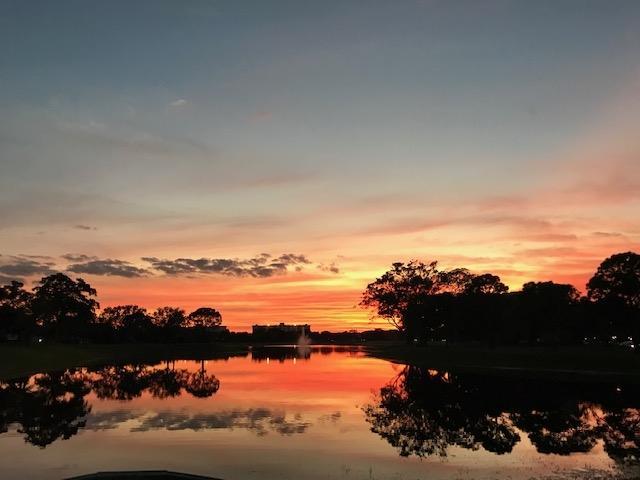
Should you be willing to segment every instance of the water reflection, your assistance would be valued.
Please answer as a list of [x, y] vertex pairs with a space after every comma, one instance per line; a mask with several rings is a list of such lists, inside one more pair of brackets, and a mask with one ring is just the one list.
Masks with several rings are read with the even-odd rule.
[[[261, 436], [271, 431], [284, 435], [304, 432], [310, 424], [296, 415], [288, 419], [286, 413], [263, 408], [224, 411], [211, 414], [192, 414], [167, 410], [151, 416], [126, 410], [89, 415], [92, 408], [84, 398], [92, 392], [98, 400], [130, 401], [140, 397], [146, 392], [153, 398], [164, 399], [179, 397], [185, 392], [195, 398], [207, 398], [216, 394], [220, 388], [220, 380], [206, 369], [207, 360], [201, 359], [197, 370], [192, 372], [175, 366], [175, 361], [165, 361], [160, 367], [143, 364], [111, 365], [93, 369], [72, 369], [61, 372], [41, 374], [0, 383], [0, 434], [8, 432], [11, 425], [18, 425], [16, 432], [24, 435], [24, 440], [33, 445], [44, 448], [59, 439], [68, 439], [85, 427], [89, 430], [110, 430], [127, 421], [137, 419], [141, 423], [130, 431], [140, 432], [159, 429], [174, 430], [190, 430], [243, 428]], [[311, 349], [265, 347], [252, 351], [252, 361], [261, 362], [271, 358], [283, 362], [288, 359], [310, 359]]]
[[31, 379], [20, 379], [7, 383], [0, 384], [0, 408], [2, 412], [2, 425], [0, 425], [0, 432], [7, 432], [9, 425], [15, 423], [19, 424], [18, 433], [23, 434], [26, 442], [43, 448], [60, 438], [67, 439], [78, 433], [79, 429], [85, 426], [85, 418], [91, 410], [84, 397], [91, 390], [84, 375], [76, 375], [74, 371], [36, 376]]
[[[280, 478], [284, 470], [289, 478], [340, 478], [343, 466], [360, 470], [359, 478], [369, 478], [370, 467], [378, 472], [375, 478], [455, 478], [494, 479], [496, 471], [519, 480], [545, 475], [558, 469], [589, 468], [609, 470], [638, 467], [629, 464], [640, 454], [639, 388], [605, 383], [530, 381], [403, 367], [363, 356], [357, 349], [316, 348], [296, 356], [296, 348], [257, 349], [248, 355], [220, 359], [158, 362], [75, 369], [0, 382], [0, 446], [2, 455], [16, 459], [0, 468], [2, 478], [34, 478], [41, 465], [68, 469], [66, 476], [97, 470], [134, 469], [144, 466], [197, 472], [220, 478], [233, 478], [240, 468], [242, 478]], [[38, 477], [56, 479], [65, 476], [53, 471]]]
[[456, 375], [411, 366], [407, 366], [376, 394], [374, 401], [363, 408], [372, 430], [394, 446], [402, 456], [447, 456], [449, 449], [454, 446], [472, 450], [482, 449], [497, 454], [509, 453], [521, 440], [521, 434], [526, 436], [539, 453], [564, 455], [591, 451], [599, 440], [603, 440], [605, 451], [617, 462], [635, 461], [640, 456], [640, 425], [638, 388], [629, 387], [621, 388], [613, 384], [571, 383], [528, 381], [473, 375]]
[[[206, 372], [204, 361], [201, 361], [201, 369], [192, 373], [182, 369], [169, 368], [169, 361], [163, 369], [141, 364], [109, 366], [97, 369], [77, 369], [37, 375], [0, 383], [0, 407], [1, 415], [0, 433], [8, 432], [10, 424], [19, 425], [16, 431], [24, 436], [25, 441], [43, 448], [59, 439], [68, 439], [86, 426], [91, 407], [84, 398], [92, 391], [98, 399], [129, 401], [139, 397], [146, 391], [153, 397], [162, 399], [179, 396], [184, 391], [198, 398], [210, 397], [218, 391], [221, 382], [214, 375]], [[123, 419], [117, 415], [109, 419], [103, 418], [93, 423], [92, 428], [103, 429], [114, 428], [115, 423], [134, 418], [129, 412]]]

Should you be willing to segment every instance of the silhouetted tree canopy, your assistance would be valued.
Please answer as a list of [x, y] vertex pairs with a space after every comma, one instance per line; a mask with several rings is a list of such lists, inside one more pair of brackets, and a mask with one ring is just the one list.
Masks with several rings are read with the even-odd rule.
[[86, 326], [95, 319], [95, 310], [100, 306], [94, 298], [97, 294], [96, 290], [81, 278], [74, 280], [63, 274], [58, 273], [43, 278], [35, 288], [31, 303], [31, 308], [36, 320], [39, 324], [64, 336], [82, 335]]
[[426, 264], [415, 261], [407, 263], [394, 263], [391, 269], [367, 286], [362, 296], [361, 306], [372, 308], [376, 311], [377, 315], [390, 321], [398, 330], [406, 332], [409, 338], [435, 338], [444, 334], [445, 329], [452, 327], [451, 318], [469, 311], [472, 307], [470, 298], [498, 295], [508, 292], [508, 287], [501, 282], [498, 276], [490, 274], [476, 275], [463, 268], [438, 271], [437, 262]]
[[628, 252], [614, 255], [603, 262], [588, 285], [588, 296], [583, 298], [573, 285], [549, 281], [525, 283], [520, 291], [511, 292], [498, 276], [490, 273], [474, 274], [463, 268], [439, 270], [436, 262], [425, 264], [417, 261], [393, 264], [391, 269], [366, 287], [360, 305], [374, 310], [377, 316], [384, 318], [406, 335], [407, 341], [479, 341], [491, 345], [521, 343], [536, 344], [540, 343], [561, 344], [592, 342], [640, 341], [640, 255]]
[[13, 281], [9, 284], [4, 286], [0, 286], [0, 335], [7, 334], [19, 336], [23, 336], [33, 329], [34, 321], [31, 309], [32, 294], [24, 289], [24, 283]]
[[152, 317], [155, 325], [161, 328], [172, 329], [178, 328], [184, 325], [186, 320], [185, 311], [179, 308], [166, 306], [159, 308], [154, 312]]
[[591, 300], [598, 301], [619, 302], [628, 307], [636, 309], [640, 309], [640, 255], [632, 252], [626, 252], [610, 256], [601, 263], [593, 277], [589, 281], [587, 285], [587, 290], [588, 296]]
[[187, 326], [192, 327], [206, 328], [218, 326], [222, 323], [222, 315], [216, 309], [208, 307], [201, 307], [190, 313], [187, 318]]
[[485, 274], [471, 276], [465, 287], [464, 293], [470, 295], [483, 295], [502, 294], [508, 292], [509, 288], [505, 284], [501, 282], [500, 277], [492, 274], [487, 273]]
[[393, 325], [400, 330], [404, 330], [404, 322], [406, 313], [410, 305], [418, 302], [434, 292], [438, 279], [437, 263], [425, 264], [421, 262], [412, 261], [407, 264], [398, 262], [393, 264], [391, 269], [367, 286], [362, 296], [361, 306], [374, 308], [377, 315], [388, 320]]

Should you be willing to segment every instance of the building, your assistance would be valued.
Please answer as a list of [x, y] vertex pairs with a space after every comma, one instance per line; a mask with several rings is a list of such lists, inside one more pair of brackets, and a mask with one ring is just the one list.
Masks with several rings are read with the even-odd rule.
[[281, 323], [274, 325], [253, 325], [252, 330], [253, 338], [258, 340], [281, 341], [290, 341], [295, 342], [302, 336], [309, 336], [311, 332], [311, 327], [307, 324], [302, 324], [298, 325]]

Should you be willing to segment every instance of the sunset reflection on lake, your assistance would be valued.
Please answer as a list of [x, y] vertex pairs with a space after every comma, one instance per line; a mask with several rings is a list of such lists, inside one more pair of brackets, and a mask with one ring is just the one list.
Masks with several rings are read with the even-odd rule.
[[[26, 381], [3, 382], [0, 400], [7, 432], [0, 435], [0, 451], [2, 455], [2, 478], [56, 479], [104, 470], [167, 469], [230, 479], [322, 478], [469, 479], [507, 478], [526, 479], [563, 471], [568, 475], [592, 469], [614, 472], [622, 462], [606, 451], [602, 435], [586, 420], [580, 425], [571, 424], [577, 417], [570, 415], [567, 425], [579, 443], [574, 452], [539, 453], [556, 444], [534, 432], [538, 418], [518, 405], [519, 413], [492, 411], [493, 396], [484, 403], [486, 396], [473, 387], [473, 378], [433, 370], [419, 371], [419, 377], [408, 367], [368, 357], [357, 348], [316, 347], [300, 355], [294, 347], [276, 347], [222, 359], [174, 361], [160, 364], [82, 369], [55, 375], [37, 375]], [[401, 456], [400, 448], [374, 431], [370, 416], [386, 386], [407, 385], [398, 393], [423, 417], [459, 414], [466, 397], [479, 406], [462, 412], [462, 429], [456, 427], [457, 418], [447, 417], [455, 432], [438, 432], [436, 441], [453, 441], [434, 454], [418, 455], [414, 444], [406, 456]], [[510, 434], [500, 434], [489, 440], [473, 429], [478, 418], [489, 421], [489, 436], [494, 425], [508, 425]], [[437, 397], [419, 404], [409, 397], [409, 382], [418, 380], [421, 388]], [[559, 386], [560, 396], [589, 391]], [[58, 423], [47, 421], [45, 413], [62, 415]], [[27, 414], [20, 409], [29, 409], [29, 429], [20, 423]], [[460, 394], [449, 385], [461, 385], [468, 389]], [[531, 425], [532, 432], [522, 432], [520, 425]], [[604, 418], [595, 406], [589, 412]], [[393, 424], [394, 429], [417, 427]], [[64, 430], [64, 426], [76, 426], [78, 431]]]

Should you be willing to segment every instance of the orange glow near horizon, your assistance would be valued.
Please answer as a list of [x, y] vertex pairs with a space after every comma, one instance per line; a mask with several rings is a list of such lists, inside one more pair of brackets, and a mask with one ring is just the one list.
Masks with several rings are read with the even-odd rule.
[[[303, 272], [291, 272], [282, 276], [261, 279], [214, 276], [202, 276], [191, 278], [163, 276], [137, 279], [119, 279], [112, 277], [93, 277], [88, 280], [98, 289], [98, 299], [103, 307], [130, 303], [139, 305], [151, 310], [165, 305], [178, 306], [190, 312], [201, 306], [211, 306], [222, 311], [224, 324], [234, 331], [249, 331], [252, 324], [297, 323], [309, 323], [314, 331], [328, 330], [335, 331], [392, 328], [385, 320], [372, 318], [372, 313], [358, 306], [361, 294], [367, 284], [385, 271], [392, 262], [388, 260], [385, 267], [377, 269], [367, 266], [361, 270], [329, 275], [321, 275]], [[518, 291], [524, 282], [551, 280], [562, 283], [571, 283], [584, 293], [586, 283], [601, 261], [615, 251], [610, 248], [595, 248], [593, 254], [566, 251], [564, 257], [544, 257], [550, 253], [550, 249], [531, 250], [530, 255], [510, 264], [507, 258], [485, 258], [442, 255], [441, 268], [465, 267], [476, 273], [491, 272], [500, 276], [512, 291]], [[623, 245], [619, 245], [617, 251], [624, 251]]]

